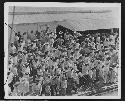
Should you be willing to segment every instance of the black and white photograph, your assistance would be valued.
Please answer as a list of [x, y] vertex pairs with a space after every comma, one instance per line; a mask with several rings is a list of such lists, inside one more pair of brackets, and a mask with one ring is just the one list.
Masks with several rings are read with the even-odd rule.
[[120, 99], [121, 97], [121, 3], [86, 3], [82, 2], [78, 3], [71, 3], [49, 2], [6, 2], [4, 5], [4, 50], [5, 54], [4, 61], [4, 83], [5, 99], [61, 99]]

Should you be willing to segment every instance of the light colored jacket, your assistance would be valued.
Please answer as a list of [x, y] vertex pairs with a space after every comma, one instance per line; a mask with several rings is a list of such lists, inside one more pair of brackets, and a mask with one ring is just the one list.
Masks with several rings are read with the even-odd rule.
[[67, 88], [67, 80], [62, 80], [61, 83], [61, 87], [63, 88]]

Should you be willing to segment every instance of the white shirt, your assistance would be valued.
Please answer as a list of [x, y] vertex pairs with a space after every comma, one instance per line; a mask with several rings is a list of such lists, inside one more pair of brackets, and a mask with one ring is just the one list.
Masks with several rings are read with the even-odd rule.
[[10, 74], [8, 77], [8, 84], [11, 83], [12, 79], [13, 80], [14, 75], [11, 71]]
[[32, 49], [33, 47], [33, 49], [36, 48], [36, 43], [33, 43]]
[[17, 52], [16, 51], [16, 47], [14, 46], [11, 47], [13, 53]]
[[30, 74], [30, 70], [29, 65], [25, 70], [25, 72]]
[[91, 78], [92, 78], [93, 74], [93, 71], [91, 70], [89, 70], [88, 73]]
[[58, 68], [58, 65], [57, 67], [58, 63], [57, 62], [53, 62], [53, 64], [54, 68]]
[[16, 66], [18, 58], [16, 55], [14, 58], [13, 56], [13, 61]]

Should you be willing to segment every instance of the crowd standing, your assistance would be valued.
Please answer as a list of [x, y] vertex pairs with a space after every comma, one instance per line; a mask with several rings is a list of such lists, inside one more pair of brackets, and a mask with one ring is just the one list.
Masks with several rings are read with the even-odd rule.
[[15, 34], [15, 40], [10, 45], [9, 51], [8, 72], [8, 86], [9, 90], [8, 92], [10, 96], [25, 96], [29, 95], [40, 96], [63, 96], [70, 95], [74, 92], [77, 93], [82, 87], [82, 90], [95, 89], [100, 87], [98, 86], [102, 84], [104, 85], [108, 84], [117, 83], [118, 79], [119, 57], [119, 36], [118, 32], [106, 33], [100, 33], [88, 34], [84, 37], [82, 42], [78, 39], [83, 36], [77, 32], [73, 32], [73, 34], [67, 31], [64, 32], [60, 30], [59, 33], [55, 32], [49, 32], [47, 30], [39, 32], [37, 31], [35, 32], [31, 31], [30, 33], [35, 36], [33, 38], [29, 37], [25, 37], [28, 33], [26, 32], [22, 34], [19, 32]]

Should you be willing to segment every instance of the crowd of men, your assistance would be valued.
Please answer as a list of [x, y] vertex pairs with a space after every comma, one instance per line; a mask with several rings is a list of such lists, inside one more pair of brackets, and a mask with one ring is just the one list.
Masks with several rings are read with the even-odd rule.
[[[19, 32], [15, 34], [15, 39], [10, 45], [9, 51], [8, 72], [8, 92], [10, 96], [25, 96], [29, 95], [48, 96], [63, 96], [70, 95], [74, 92], [76, 93], [82, 88], [83, 91], [90, 89], [94, 89], [99, 88], [99, 85], [103, 85], [115, 83], [117, 82], [118, 74], [119, 61], [118, 57], [119, 45], [119, 32], [105, 33], [98, 33], [88, 34], [84, 36], [77, 32], [70, 33], [70, 31], [63, 31], [61, 30], [57, 32], [49, 32], [46, 30], [40, 32], [36, 31], [36, 32], [31, 31], [31, 34], [35, 34], [35, 39], [26, 38], [24, 37], [28, 32], [22, 34]], [[79, 40], [82, 36], [82, 42]]]

